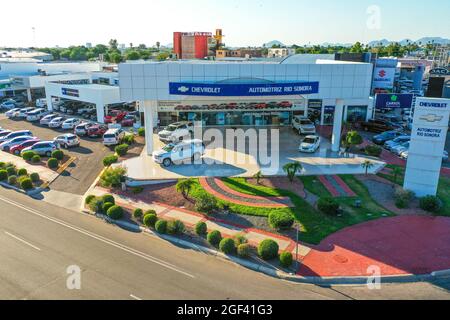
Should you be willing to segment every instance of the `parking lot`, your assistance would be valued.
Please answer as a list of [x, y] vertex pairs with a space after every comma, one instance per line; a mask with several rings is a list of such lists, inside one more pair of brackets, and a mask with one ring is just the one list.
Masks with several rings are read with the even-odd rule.
[[[85, 193], [103, 168], [102, 160], [106, 155], [114, 153], [110, 148], [104, 146], [100, 137], [96, 139], [90, 138], [80, 137], [81, 143], [79, 147], [72, 148], [67, 150], [63, 149], [65, 153], [72, 157], [76, 158], [75, 162], [59, 177], [50, 185], [52, 189], [69, 193], [81, 195]], [[14, 131], [21, 130], [31, 130], [34, 135], [42, 141], [47, 140], [52, 140], [57, 136], [61, 134], [74, 132], [71, 130], [51, 129], [39, 125], [39, 123], [31, 123], [24, 120], [15, 120], [7, 119], [2, 112], [0, 115], [0, 127]]]

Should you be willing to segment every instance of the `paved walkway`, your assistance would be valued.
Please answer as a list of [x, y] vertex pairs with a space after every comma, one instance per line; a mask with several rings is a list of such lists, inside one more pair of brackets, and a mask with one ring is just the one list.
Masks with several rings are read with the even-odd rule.
[[320, 176], [318, 177], [320, 181], [330, 193], [333, 197], [355, 197], [357, 196], [355, 192], [338, 176], [337, 175], [333, 175], [333, 176], [328, 175], [326, 176]]
[[[248, 228], [235, 224], [231, 224], [218, 219], [212, 218], [202, 214], [181, 208], [173, 207], [169, 205], [155, 202], [149, 203], [144, 203], [140, 201], [136, 201], [120, 195], [114, 194], [117, 203], [124, 207], [132, 210], [136, 208], [140, 208], [144, 210], [155, 210], [158, 216], [168, 220], [180, 220], [186, 225], [190, 227], [195, 226], [198, 222], [202, 221], [206, 223], [209, 231], [216, 230], [220, 231], [224, 237], [232, 237], [239, 234], [245, 235], [251, 245], [258, 246], [264, 239], [271, 239], [277, 242], [281, 252], [286, 251], [291, 252], [295, 255], [296, 250], [296, 245], [294, 241], [288, 238], [276, 234], [253, 228]], [[110, 191], [100, 187], [94, 187], [89, 190], [88, 194], [99, 196], [110, 193]], [[299, 258], [305, 257], [311, 249], [307, 246], [299, 245]]]
[[306, 256], [298, 273], [303, 276], [319, 276], [323, 277], [338, 276], [367, 276], [369, 266], [376, 266], [380, 268], [382, 275], [425, 274], [435, 271], [450, 269], [450, 218], [444, 217], [414, 216], [399, 216], [391, 218], [384, 218], [347, 228], [330, 236]]
[[263, 197], [245, 194], [232, 189], [226, 185], [223, 181], [217, 178], [200, 178], [199, 181], [203, 188], [209, 193], [220, 199], [231, 203], [253, 207], [281, 208], [284, 207], [294, 207], [294, 205], [288, 197]]

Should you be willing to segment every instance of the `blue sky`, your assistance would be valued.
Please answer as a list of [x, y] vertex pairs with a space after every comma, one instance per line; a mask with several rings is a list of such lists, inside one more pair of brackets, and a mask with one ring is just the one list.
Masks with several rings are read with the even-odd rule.
[[[2, 3], [2, 12], [14, 13], [2, 16], [2, 25], [15, 26], [8, 30], [4, 28], [0, 34], [0, 46], [28, 46], [33, 45], [46, 46], [93, 43], [106, 43], [111, 38], [117, 38], [120, 43], [153, 45], [157, 40], [164, 44], [172, 43], [172, 31], [214, 31], [217, 27], [224, 30], [226, 44], [231, 46], [258, 45], [273, 40], [279, 40], [286, 44], [313, 44], [326, 42], [341, 43], [360, 41], [365, 43], [383, 38], [398, 40], [409, 38], [415, 40], [424, 36], [438, 36], [450, 38], [450, 0], [429, 0], [425, 1], [409, 0], [224, 0], [113, 0], [104, 1], [80, 0], [71, 3], [70, 8], [59, 1], [49, 0], [22, 0]], [[368, 28], [367, 21], [373, 21], [367, 11], [374, 4], [380, 11], [379, 28]], [[32, 26], [36, 31], [33, 37]], [[26, 6], [28, 10], [22, 10]]]

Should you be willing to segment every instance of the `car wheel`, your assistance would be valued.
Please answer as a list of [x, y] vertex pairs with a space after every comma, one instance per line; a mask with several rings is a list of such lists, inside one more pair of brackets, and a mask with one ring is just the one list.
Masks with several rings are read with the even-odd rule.
[[48, 151], [44, 154], [48, 157], [52, 156], [51, 155], [51, 152], [49, 151]]
[[181, 143], [184, 139], [184, 137], [179, 137], [178, 141], [179, 140]]
[[172, 163], [171, 159], [167, 158], [163, 160], [163, 166], [165, 167], [169, 167], [173, 164]]
[[20, 151], [19, 150], [15, 150], [14, 153], [14, 155], [19, 156], [20, 155]]
[[68, 145], [66, 144], [64, 144], [64, 148], [67, 149], [68, 149]]

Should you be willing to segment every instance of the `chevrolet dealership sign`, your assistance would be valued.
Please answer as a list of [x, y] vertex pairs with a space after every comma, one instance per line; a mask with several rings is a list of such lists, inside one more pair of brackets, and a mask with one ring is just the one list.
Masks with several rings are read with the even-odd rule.
[[170, 94], [175, 95], [198, 96], [278, 96], [316, 94], [319, 92], [319, 82], [288, 82], [280, 83], [258, 84], [229, 84], [207, 83], [177, 82], [171, 82], [169, 85]]

